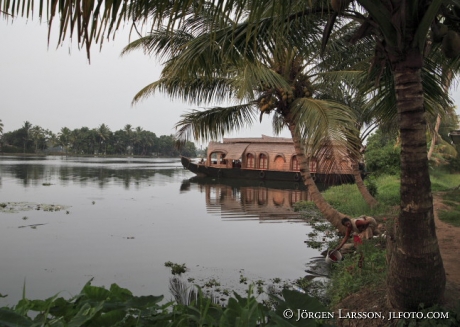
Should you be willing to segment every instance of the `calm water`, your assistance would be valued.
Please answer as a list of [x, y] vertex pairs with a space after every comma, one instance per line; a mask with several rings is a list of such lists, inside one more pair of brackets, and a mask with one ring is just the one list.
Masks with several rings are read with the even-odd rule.
[[[0, 213], [0, 293], [9, 297], [0, 299], [0, 306], [16, 304], [21, 297], [24, 280], [26, 285], [26, 295], [30, 298], [47, 298], [63, 290], [64, 296], [77, 294], [89, 279], [94, 278], [93, 284], [109, 286], [113, 282], [130, 289], [135, 295], [162, 294], [169, 298], [168, 283], [171, 273], [163, 264], [168, 261], [186, 264], [189, 269], [184, 278], [194, 278], [196, 283], [214, 278], [222, 284], [222, 288], [239, 289], [248, 287], [239, 285], [240, 274], [250, 281], [267, 280], [277, 277], [291, 280], [305, 275], [305, 265], [319, 253], [305, 246], [304, 241], [310, 229], [292, 210], [292, 202], [306, 198], [305, 191], [291, 189], [274, 189], [272, 185], [230, 182], [194, 178], [193, 174], [181, 168], [179, 159], [137, 159], [65, 158], [61, 157], [25, 158], [2, 156], [0, 160], [0, 203], [10, 203]], [[52, 205], [60, 211], [44, 211]]]

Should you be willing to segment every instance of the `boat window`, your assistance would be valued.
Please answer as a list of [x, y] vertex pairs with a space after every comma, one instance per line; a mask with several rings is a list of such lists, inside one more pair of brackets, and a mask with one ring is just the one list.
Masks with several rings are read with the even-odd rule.
[[275, 158], [274, 163], [274, 167], [271, 168], [274, 170], [284, 170], [284, 165], [285, 161], [283, 157], [281, 155], [277, 155]]
[[255, 168], [255, 158], [253, 154], [249, 153], [247, 155], [247, 168]]
[[297, 171], [301, 170], [300, 169], [298, 161], [296, 156], [294, 155], [291, 160], [292, 164], [292, 170]]
[[260, 154], [259, 157], [259, 169], [267, 169], [268, 167], [268, 159], [266, 155], [264, 154]]

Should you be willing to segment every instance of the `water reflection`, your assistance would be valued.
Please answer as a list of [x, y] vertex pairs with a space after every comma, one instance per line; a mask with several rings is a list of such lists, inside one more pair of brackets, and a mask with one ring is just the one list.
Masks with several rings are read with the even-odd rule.
[[299, 214], [294, 211], [294, 204], [299, 201], [306, 200], [310, 200], [308, 192], [304, 185], [298, 183], [259, 181], [236, 180], [224, 179], [219, 180], [202, 177], [195, 177], [183, 182], [181, 186], [181, 192], [190, 191], [192, 187], [197, 188], [201, 193], [205, 193], [206, 208], [208, 213], [219, 215], [224, 219], [235, 220], [240, 220], [257, 219], [261, 221], [267, 221], [293, 219], [300, 219]]
[[77, 183], [83, 186], [91, 184], [97, 184], [99, 188], [106, 188], [109, 184], [113, 182], [124, 185], [126, 189], [133, 185], [148, 184], [152, 183], [152, 177], [158, 174], [168, 177], [172, 177], [177, 171], [180, 164], [178, 159], [161, 159], [105, 158], [76, 158], [54, 157], [15, 157], [1, 156], [0, 161], [3, 176], [8, 175], [20, 181], [23, 186], [27, 187], [40, 185], [44, 183], [54, 184], [55, 183], [63, 186], [67, 186], [71, 183]]
[[[220, 181], [191, 178], [193, 174], [181, 167], [180, 159], [133, 159], [40, 157], [23, 159], [15, 157], [0, 156], [0, 191], [3, 203], [62, 205], [69, 209], [57, 211], [34, 210], [7, 212], [0, 212], [0, 238], [5, 245], [0, 252], [1, 271], [0, 294], [8, 294], [8, 298], [0, 298], [0, 307], [4, 304], [14, 305], [20, 299], [23, 282], [27, 278], [27, 295], [31, 298], [47, 298], [63, 290], [76, 295], [90, 278], [95, 278], [95, 286], [116, 283], [131, 290], [136, 295], [167, 294], [170, 271], [163, 264], [168, 261], [187, 264], [190, 269], [185, 277], [192, 277], [198, 281], [213, 278], [218, 279], [227, 289], [238, 289], [241, 272], [252, 281], [267, 280], [276, 277], [292, 280], [304, 274], [304, 263], [318, 255], [318, 251], [306, 248], [304, 243], [305, 237], [312, 229], [298, 219], [291, 206], [296, 200], [309, 198], [301, 185], [252, 184], [246, 181]], [[259, 224], [269, 220], [279, 222], [275, 224]], [[40, 228], [20, 228], [25, 225]]]

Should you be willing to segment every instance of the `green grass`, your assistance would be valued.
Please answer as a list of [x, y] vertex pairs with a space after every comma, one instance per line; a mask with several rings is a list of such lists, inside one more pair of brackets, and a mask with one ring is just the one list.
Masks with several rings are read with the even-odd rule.
[[335, 209], [352, 217], [355, 217], [363, 215], [378, 216], [385, 215], [394, 211], [392, 207], [399, 204], [399, 191], [400, 185], [399, 178], [395, 176], [381, 176], [373, 180], [377, 186], [377, 194], [376, 198], [380, 204], [375, 208], [371, 209], [364, 200], [355, 184], [347, 184], [328, 188], [323, 194], [325, 198]]
[[459, 186], [460, 184], [460, 174], [451, 174], [440, 169], [430, 171], [431, 187], [433, 192], [442, 191], [447, 191]]
[[443, 203], [449, 206], [449, 210], [441, 210], [438, 214], [440, 219], [445, 222], [454, 226], [460, 227], [460, 190], [453, 190], [445, 192], [442, 196]]
[[[386, 277], [387, 268], [386, 265], [386, 252], [384, 248], [385, 239], [371, 239], [362, 244], [357, 251], [353, 254], [346, 255], [342, 262], [332, 265], [332, 275], [327, 290], [327, 296], [331, 301], [330, 305], [334, 307], [343, 299], [347, 296], [358, 291], [364, 287], [371, 287], [374, 285], [379, 285], [383, 283]], [[363, 256], [362, 264], [360, 266], [361, 252]]]
[[451, 211], [443, 211], [439, 212], [439, 217], [442, 221], [457, 227], [460, 227], [460, 205], [456, 207]]

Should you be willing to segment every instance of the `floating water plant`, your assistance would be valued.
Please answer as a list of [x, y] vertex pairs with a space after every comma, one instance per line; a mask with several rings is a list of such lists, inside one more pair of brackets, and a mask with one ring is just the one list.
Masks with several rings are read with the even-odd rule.
[[169, 261], [165, 263], [165, 266], [171, 268], [171, 273], [174, 275], [181, 275], [181, 274], [186, 272], [187, 270], [185, 263], [183, 264], [179, 264]]

